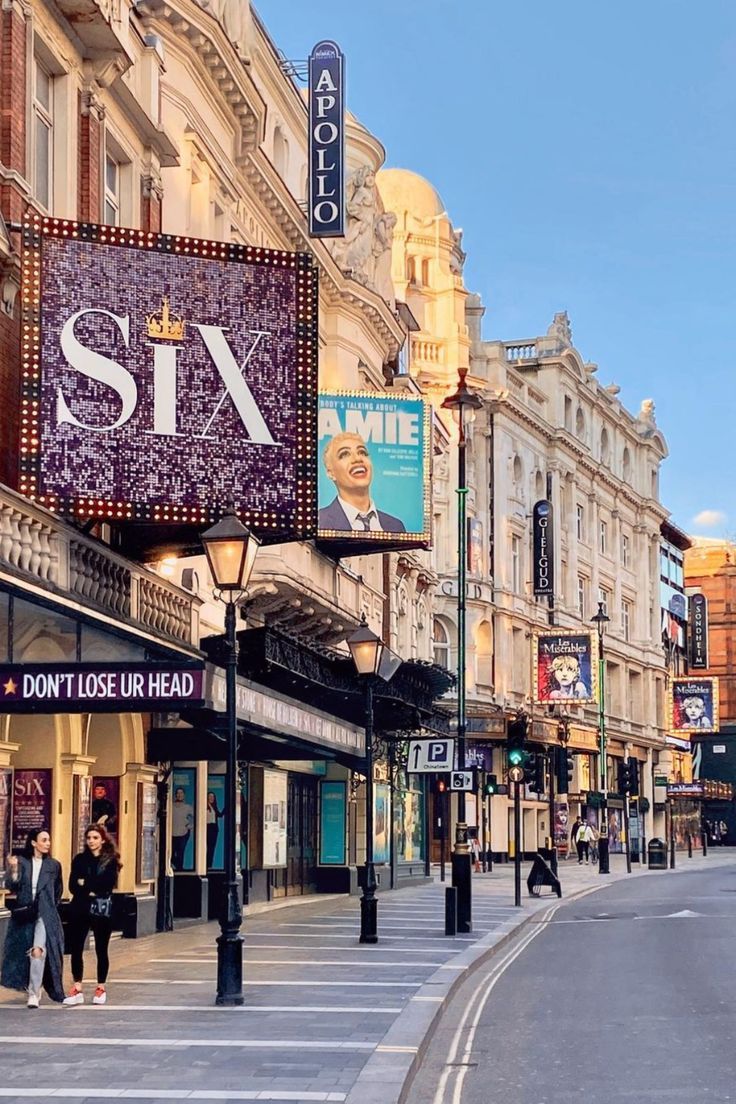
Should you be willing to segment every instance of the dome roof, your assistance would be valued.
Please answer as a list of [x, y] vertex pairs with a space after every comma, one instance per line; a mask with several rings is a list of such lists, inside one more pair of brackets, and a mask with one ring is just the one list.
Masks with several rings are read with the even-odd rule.
[[418, 174], [406, 169], [391, 168], [381, 170], [377, 175], [376, 180], [385, 208], [396, 213], [405, 210], [420, 218], [445, 214], [445, 207], [438, 193], [428, 181]]

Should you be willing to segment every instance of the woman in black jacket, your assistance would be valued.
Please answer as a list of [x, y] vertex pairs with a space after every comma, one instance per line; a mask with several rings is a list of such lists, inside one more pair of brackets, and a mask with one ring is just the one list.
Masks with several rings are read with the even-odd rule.
[[84, 1003], [84, 996], [82, 987], [84, 970], [83, 955], [85, 943], [90, 930], [93, 934], [97, 964], [97, 986], [92, 1004], [102, 1005], [106, 1003], [107, 996], [105, 987], [109, 970], [108, 948], [112, 929], [112, 896], [121, 864], [113, 843], [103, 825], [91, 824], [85, 833], [85, 849], [73, 858], [68, 886], [72, 896], [69, 914], [69, 937], [74, 984], [64, 1002], [65, 1006]]
[[61, 865], [50, 856], [51, 837], [46, 829], [34, 829], [29, 834], [23, 855], [10, 855], [4, 884], [16, 897], [7, 931], [3, 955], [1, 983], [5, 987], [28, 991], [27, 1008], [38, 1009], [42, 985], [53, 1001], [63, 1001], [63, 932], [58, 907], [62, 892]]

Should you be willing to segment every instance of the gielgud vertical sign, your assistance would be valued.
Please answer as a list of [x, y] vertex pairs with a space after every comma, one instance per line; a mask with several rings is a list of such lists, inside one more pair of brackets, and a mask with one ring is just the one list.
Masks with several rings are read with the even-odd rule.
[[61, 513], [112, 520], [202, 524], [212, 520], [232, 500], [242, 519], [269, 540], [303, 539], [316, 531], [316, 474], [317, 278], [309, 255], [48, 219], [33, 221], [24, 228], [24, 316], [20, 490]]

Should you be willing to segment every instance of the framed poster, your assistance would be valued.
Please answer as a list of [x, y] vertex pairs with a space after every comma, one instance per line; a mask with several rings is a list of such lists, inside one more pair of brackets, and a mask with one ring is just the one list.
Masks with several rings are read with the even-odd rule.
[[13, 777], [12, 823], [11, 832], [11, 849], [15, 851], [23, 849], [29, 832], [36, 828], [50, 829], [52, 804], [52, 769], [15, 769]]
[[193, 872], [195, 868], [196, 811], [196, 768], [176, 768], [172, 774], [173, 800], [171, 806], [171, 865], [175, 872]]
[[157, 787], [155, 783], [142, 782], [138, 784], [138, 832], [137, 865], [136, 873], [138, 882], [149, 882], [154, 880], [156, 876], [156, 839], [158, 812]]
[[567, 854], [569, 843], [569, 806], [567, 801], [555, 801], [554, 806], [554, 847], [562, 854]]
[[346, 783], [342, 781], [321, 781], [320, 786], [320, 832], [319, 865], [345, 865], [347, 861], [347, 837], [346, 833], [347, 815], [347, 798]]
[[81, 852], [85, 845], [85, 836], [87, 828], [92, 822], [92, 777], [88, 775], [74, 777], [74, 811], [73, 818], [76, 829], [76, 851]]
[[288, 776], [285, 772], [263, 769], [263, 869], [287, 867], [287, 782]]
[[597, 639], [589, 632], [568, 632], [556, 630], [552, 632], [541, 632], [533, 634], [533, 676], [534, 700], [539, 703], [552, 703], [558, 701], [592, 701], [597, 699]]
[[376, 782], [374, 786], [374, 863], [387, 863], [389, 859], [390, 829], [390, 789], [388, 783]]
[[206, 807], [206, 859], [208, 871], [224, 871], [224, 824], [226, 793], [226, 776], [222, 773], [208, 773]]
[[4, 874], [6, 867], [6, 862], [11, 849], [11, 824], [12, 802], [12, 787], [13, 773], [12, 768], [1, 768], [0, 773], [0, 873]]
[[92, 822], [103, 826], [117, 845], [120, 789], [120, 778], [116, 776], [94, 776], [92, 780], [92, 799], [91, 816]]
[[719, 684], [717, 678], [696, 678], [676, 677], [671, 680], [669, 696], [669, 709], [670, 729], [671, 733], [695, 733], [705, 731], [717, 731], [719, 727]]

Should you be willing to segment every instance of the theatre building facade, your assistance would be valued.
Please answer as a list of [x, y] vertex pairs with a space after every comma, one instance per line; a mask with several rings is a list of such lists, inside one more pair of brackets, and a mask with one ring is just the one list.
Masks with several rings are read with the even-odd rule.
[[[330, 395], [325, 418], [344, 430], [366, 414], [344, 396], [360, 393], [386, 425], [411, 424], [417, 488], [390, 540], [336, 533], [334, 511], [315, 540], [299, 521], [316, 477], [316, 442], [300, 439], [296, 521], [281, 543], [265, 508], [255, 524], [264, 538], [238, 624], [239, 850], [246, 900], [356, 888], [356, 869], [365, 855], [365, 718], [363, 694], [343, 642], [364, 618], [402, 663], [375, 703], [375, 859], [382, 867], [381, 888], [426, 875], [428, 859], [425, 788], [403, 768], [401, 737], [447, 728], [434, 706], [453, 680], [431, 662], [431, 595], [437, 580], [429, 560], [429, 456], [441, 446], [405, 362], [414, 319], [395, 297], [390, 275], [393, 216], [387, 215], [374, 181], [385, 157], [381, 143], [350, 116], [346, 125], [348, 234], [331, 244], [309, 238], [305, 213], [308, 120], [304, 97], [265, 29], [245, 1], [224, 11], [196, 0], [48, 4], [11, 0], [0, 11], [0, 762], [0, 865], [32, 824], [49, 823], [54, 851], [67, 871], [87, 821], [104, 818], [122, 855], [117, 923], [129, 935], [167, 928], [175, 916], [207, 918], [219, 906], [218, 879], [223, 878], [224, 750], [223, 607], [216, 601], [198, 536], [229, 498], [224, 485], [177, 530], [182, 515], [158, 505], [143, 525], [133, 501], [144, 483], [120, 492], [35, 496], [41, 391], [37, 357], [44, 356], [35, 313], [90, 308], [75, 295], [99, 296], [103, 269], [116, 298], [93, 304], [103, 319], [82, 319], [72, 337], [89, 346], [113, 339], [121, 356], [135, 351], [154, 384], [139, 383], [134, 414], [113, 404], [92, 414], [75, 393], [74, 351], [58, 361], [57, 422], [80, 434], [96, 426], [96, 447], [106, 447], [112, 428], [124, 431], [99, 472], [115, 469], [134, 419], [146, 418], [143, 457], [179, 435], [192, 411], [171, 404], [166, 371], [187, 364], [192, 341], [203, 340], [224, 381], [230, 364], [217, 336], [208, 282], [189, 278], [197, 264], [248, 264], [270, 283], [273, 331], [283, 322], [278, 287], [293, 279], [300, 384], [288, 387], [275, 378], [260, 405], [275, 418], [284, 395], [313, 393], [307, 413], [316, 423], [317, 347], [320, 391]], [[67, 257], [51, 292], [51, 268], [28, 260], [44, 241], [47, 257]], [[214, 424], [225, 442], [229, 407], [220, 400], [198, 439]], [[240, 364], [267, 354], [252, 340], [237, 352]], [[119, 258], [135, 255], [137, 286]], [[178, 458], [178, 475], [195, 452], [185, 447]], [[115, 261], [95, 269], [102, 246]], [[265, 497], [279, 481], [260, 474]], [[88, 456], [87, 437], [72, 458]], [[153, 296], [143, 312], [141, 288]], [[307, 406], [293, 416], [303, 428]]]

